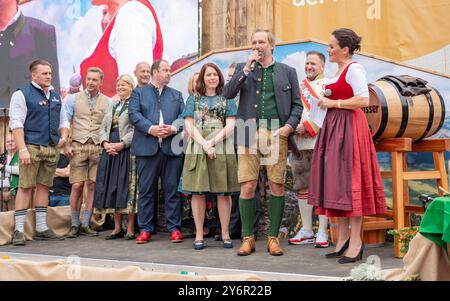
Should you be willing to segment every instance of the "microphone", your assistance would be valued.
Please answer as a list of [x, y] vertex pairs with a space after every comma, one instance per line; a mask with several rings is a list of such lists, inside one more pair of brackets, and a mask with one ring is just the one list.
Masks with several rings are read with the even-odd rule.
[[332, 94], [332, 90], [330, 89], [326, 89], [324, 92], [324, 96], [327, 97], [331, 96]]
[[[250, 67], [250, 68], [252, 72], [255, 68], [257, 63], [257, 60], [253, 60]], [[261, 59], [262, 55], [262, 53], [258, 51], [258, 60]]]

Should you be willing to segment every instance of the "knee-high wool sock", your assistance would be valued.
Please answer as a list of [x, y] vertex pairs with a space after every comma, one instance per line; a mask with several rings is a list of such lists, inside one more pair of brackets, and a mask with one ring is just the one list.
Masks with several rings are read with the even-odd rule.
[[313, 210], [314, 206], [308, 204], [307, 200], [308, 198], [308, 192], [304, 192], [306, 193], [299, 193], [298, 196], [299, 200], [298, 198], [299, 209], [301, 217], [302, 223], [302, 229], [308, 233], [312, 232], [312, 220]]
[[244, 237], [253, 235], [254, 229], [254, 227], [253, 222], [255, 217], [256, 211], [256, 202], [255, 198], [247, 199], [240, 198], [239, 201], [239, 208], [242, 226], [242, 233]]
[[285, 197], [283, 196], [271, 196], [269, 200], [268, 209], [270, 222], [270, 226], [268, 235], [271, 236], [277, 237], [279, 233], [279, 230], [283, 216], [285, 203]]

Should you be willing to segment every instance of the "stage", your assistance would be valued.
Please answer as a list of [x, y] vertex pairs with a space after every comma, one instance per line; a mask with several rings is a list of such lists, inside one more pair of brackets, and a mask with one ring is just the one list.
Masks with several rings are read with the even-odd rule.
[[341, 265], [334, 259], [325, 259], [324, 254], [332, 252], [333, 247], [325, 249], [316, 249], [311, 245], [293, 246], [288, 244], [286, 239], [281, 240], [285, 255], [278, 257], [270, 256], [266, 250], [266, 239], [259, 239], [256, 243], [256, 252], [250, 256], [240, 257], [236, 255], [240, 241], [234, 240], [234, 249], [224, 249], [221, 242], [214, 241], [213, 237], [205, 240], [206, 244], [205, 249], [197, 251], [192, 248], [193, 239], [190, 238], [181, 243], [176, 244], [170, 242], [168, 233], [159, 233], [153, 236], [150, 244], [138, 245], [131, 241], [120, 240], [106, 241], [105, 237], [110, 231], [100, 232], [100, 237], [81, 237], [59, 241], [27, 241], [27, 245], [22, 247], [7, 245], [0, 247], [0, 258], [5, 258], [38, 262], [62, 259], [66, 262], [80, 259], [82, 266], [89, 266], [115, 268], [123, 268], [129, 266], [138, 266], [146, 271], [184, 275], [220, 275], [253, 274], [265, 280], [302, 281], [315, 281], [344, 280], [350, 276], [350, 272], [353, 267], [365, 262], [371, 254], [380, 257], [382, 269], [401, 268], [403, 264], [401, 259], [394, 258], [392, 244], [387, 244], [382, 247], [366, 248], [364, 254], [364, 260], [354, 264]]

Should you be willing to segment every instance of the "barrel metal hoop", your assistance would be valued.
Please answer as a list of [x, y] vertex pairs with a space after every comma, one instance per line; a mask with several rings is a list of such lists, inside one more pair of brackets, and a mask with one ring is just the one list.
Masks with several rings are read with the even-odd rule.
[[398, 89], [396, 84], [388, 80], [386, 80], [390, 85], [394, 86], [395, 91], [396, 91], [400, 99], [402, 107], [402, 121], [398, 132], [395, 137], [395, 138], [399, 138], [403, 136], [406, 130], [408, 122], [409, 116], [409, 111], [408, 102], [405, 96], [402, 95]]
[[424, 133], [419, 139], [420, 140], [424, 139], [428, 134], [431, 129], [433, 123], [434, 117], [434, 106], [433, 101], [429, 92], [424, 94], [426, 96], [429, 106], [430, 111], [429, 116], [428, 124], [426, 129]]
[[432, 135], [436, 134], [442, 127], [445, 121], [445, 117], [446, 113], [445, 103], [443, 98], [439, 91], [438, 90], [433, 88], [433, 89], [437, 94], [439, 98], [441, 105], [442, 110], [441, 119], [439, 125], [435, 131]]
[[381, 137], [385, 130], [387, 126], [388, 116], [389, 113], [385, 96], [381, 89], [378, 86], [374, 85], [370, 85], [370, 88], [373, 89], [378, 96], [378, 98], [382, 112], [382, 116], [379, 128], [375, 134], [374, 133], [373, 139], [376, 140]]

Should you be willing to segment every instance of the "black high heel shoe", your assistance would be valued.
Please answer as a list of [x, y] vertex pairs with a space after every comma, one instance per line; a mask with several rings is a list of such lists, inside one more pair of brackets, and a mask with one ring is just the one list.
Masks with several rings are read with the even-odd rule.
[[350, 257], [344, 256], [337, 261], [341, 264], [352, 263], [356, 262], [360, 260], [362, 260], [364, 248], [365, 248], [364, 243], [361, 246], [360, 250], [357, 256], [355, 257]]
[[344, 252], [348, 249], [350, 241], [350, 238], [347, 239], [349, 240], [347, 240], [339, 251], [326, 254], [325, 257], [328, 258], [337, 258], [342, 256]]

